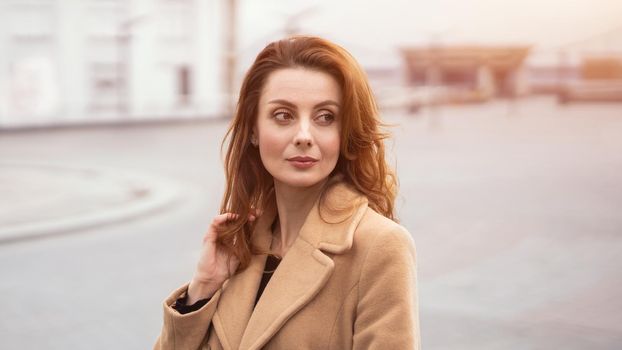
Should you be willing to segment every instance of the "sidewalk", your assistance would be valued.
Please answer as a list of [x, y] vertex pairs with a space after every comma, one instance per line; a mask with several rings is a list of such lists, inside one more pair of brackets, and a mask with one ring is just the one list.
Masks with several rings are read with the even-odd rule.
[[48, 163], [4, 162], [0, 163], [0, 244], [15, 241], [30, 239], [37, 237], [60, 234], [141, 216], [172, 204], [179, 196], [180, 187], [167, 180], [147, 175], [97, 167], [82, 167]]

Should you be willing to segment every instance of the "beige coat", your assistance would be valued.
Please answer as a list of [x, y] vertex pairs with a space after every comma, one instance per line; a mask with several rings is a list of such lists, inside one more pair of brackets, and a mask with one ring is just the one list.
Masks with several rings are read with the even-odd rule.
[[[343, 183], [339, 183], [326, 195], [328, 204], [352, 203], [355, 210], [345, 215], [327, 215], [323, 209], [320, 217], [317, 203], [308, 216], [297, 238], [275, 272], [254, 309], [253, 306], [265, 263], [266, 255], [255, 255], [247, 269], [228, 280], [206, 305], [197, 311], [182, 315], [170, 306], [188, 289], [186, 284], [174, 292], [164, 302], [164, 325], [154, 349], [406, 349], [420, 349], [420, 341], [416, 287], [415, 249], [411, 236], [403, 227], [380, 215], [368, 207], [366, 199]], [[276, 215], [275, 208], [267, 208], [257, 223], [252, 242], [261, 248], [266, 249], [270, 246], [270, 227]]]

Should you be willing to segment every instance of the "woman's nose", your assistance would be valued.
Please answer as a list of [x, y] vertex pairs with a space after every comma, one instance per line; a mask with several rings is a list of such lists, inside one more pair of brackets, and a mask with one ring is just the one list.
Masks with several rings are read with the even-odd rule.
[[306, 122], [302, 122], [301, 124], [300, 122], [300, 127], [295, 137], [294, 142], [296, 146], [304, 146], [311, 147], [313, 143], [311, 134], [310, 129], [310, 125]]

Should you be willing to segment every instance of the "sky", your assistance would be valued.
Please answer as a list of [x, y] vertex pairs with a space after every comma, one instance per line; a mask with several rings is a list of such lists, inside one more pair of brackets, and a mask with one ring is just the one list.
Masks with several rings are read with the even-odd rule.
[[[554, 50], [563, 45], [580, 42], [616, 28], [622, 37], [622, 0], [410, 0], [395, 0], [373, 1], [363, 0], [315, 1], [239, 0], [239, 43], [242, 51], [257, 51], [257, 43], [264, 43], [284, 34], [284, 23], [295, 14], [304, 13], [296, 22], [302, 32], [327, 37], [364, 56], [376, 56], [399, 47], [414, 45], [425, 45], [431, 42], [446, 44], [506, 44], [529, 45], [543, 51]], [[622, 51], [622, 40], [617, 40], [618, 49]]]

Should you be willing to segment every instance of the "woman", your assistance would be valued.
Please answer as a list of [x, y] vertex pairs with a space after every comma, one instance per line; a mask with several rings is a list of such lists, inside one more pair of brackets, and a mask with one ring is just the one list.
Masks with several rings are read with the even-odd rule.
[[383, 140], [376, 105], [364, 74], [353, 58], [341, 47], [317, 37], [298, 36], [271, 43], [259, 54], [242, 83], [237, 111], [227, 135], [229, 142], [225, 160], [227, 185], [219, 215], [213, 221], [205, 236], [197, 269], [191, 281], [174, 292], [164, 301], [164, 325], [155, 349], [411, 349], [420, 347], [416, 290], [415, 255], [414, 245], [408, 232], [394, 221], [395, 177], [385, 162]]

